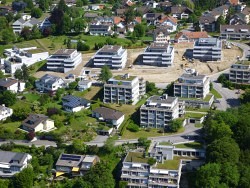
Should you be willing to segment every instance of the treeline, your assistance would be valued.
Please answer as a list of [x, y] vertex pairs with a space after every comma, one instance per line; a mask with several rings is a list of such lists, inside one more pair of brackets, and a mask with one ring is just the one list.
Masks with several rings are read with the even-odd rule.
[[215, 187], [250, 188], [250, 144], [249, 146], [250, 138], [250, 100], [245, 95], [245, 100], [246, 104], [244, 104], [238, 108], [233, 109], [229, 109], [224, 112], [213, 112], [209, 113], [205, 122], [203, 130], [205, 139], [207, 144], [206, 155], [206, 164], [199, 169], [196, 174], [195, 183], [195, 187], [201, 187], [206, 188]]

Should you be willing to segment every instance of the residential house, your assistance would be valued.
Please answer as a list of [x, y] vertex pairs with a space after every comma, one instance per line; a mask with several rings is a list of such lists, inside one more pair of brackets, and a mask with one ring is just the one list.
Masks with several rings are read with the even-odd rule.
[[142, 63], [144, 64], [156, 66], [165, 66], [167, 67], [172, 65], [173, 64], [174, 54], [174, 48], [168, 44], [166, 43], [157, 43], [155, 42], [146, 48], [142, 55]]
[[101, 10], [105, 8], [105, 5], [99, 4], [90, 4], [92, 5], [88, 5], [88, 9], [91, 10], [98, 11], [96, 10]]
[[8, 178], [12, 177], [16, 174], [20, 172], [27, 167], [29, 162], [31, 161], [32, 157], [30, 154], [18, 152], [2, 151], [0, 151], [0, 162], [1, 166], [0, 171], [0, 177], [4, 178]]
[[126, 11], [126, 9], [116, 9], [116, 16], [123, 17]]
[[108, 103], [129, 104], [135, 105], [138, 102], [145, 91], [145, 84], [143, 79], [139, 79], [139, 78], [135, 76], [131, 76], [128, 74], [124, 74], [126, 75], [120, 75], [114, 76], [112, 79], [111, 77], [105, 85], [104, 83], [104, 97], [103, 102]]
[[161, 20], [163, 15], [160, 13], [147, 13], [145, 18], [148, 24], [151, 25], [157, 25], [155, 24], [159, 22], [159, 20]]
[[49, 54], [50, 53], [46, 52], [42, 49], [35, 47], [22, 48], [13, 47], [13, 48], [4, 50], [4, 55], [8, 56], [4, 60], [5, 72], [8, 73], [13, 74], [15, 73], [17, 69], [21, 69], [21, 68], [24, 64], [28, 67], [36, 63], [44, 60], [48, 58]]
[[27, 6], [27, 3], [22, 1], [13, 1], [12, 4], [12, 10], [16, 11], [20, 11], [24, 10]]
[[114, 32], [111, 30], [111, 26], [109, 25], [100, 24], [100, 25], [91, 24], [89, 27], [89, 34], [92, 35], [101, 35], [105, 36], [109, 35], [113, 35]]
[[106, 122], [108, 124], [114, 126], [117, 130], [123, 122], [124, 120], [125, 115], [121, 112], [116, 110], [104, 107], [100, 107], [95, 109], [92, 111], [92, 117], [97, 118], [98, 120]]
[[246, 18], [249, 17], [249, 16], [242, 13], [237, 13], [233, 15], [230, 19], [229, 24], [232, 25], [244, 25], [249, 23], [246, 23], [247, 20], [250, 20]]
[[156, 43], [168, 43], [170, 40], [170, 36], [167, 30], [168, 29], [166, 29], [163, 27], [159, 27], [155, 29], [153, 35], [153, 41]]
[[171, 14], [174, 18], [181, 19], [188, 19], [190, 14], [194, 13], [192, 12], [194, 11], [189, 8], [184, 6], [172, 6], [171, 9]]
[[180, 32], [176, 34], [175, 38], [175, 42], [179, 43], [184, 42], [194, 42], [200, 38], [207, 38], [209, 37], [207, 32], [203, 31], [205, 32], [195, 32], [183, 31], [185, 32]]
[[69, 7], [76, 6], [76, 0], [65, 0], [65, 4]]
[[163, 17], [160, 21], [159, 19], [159, 24], [162, 26], [168, 26], [170, 27], [166, 30], [169, 32], [175, 32], [177, 29], [178, 23], [177, 25], [178, 20], [175, 18], [171, 16], [167, 16]]
[[50, 23], [49, 18], [46, 18], [43, 20], [42, 21], [39, 25], [39, 29], [42, 31], [44, 31], [44, 29], [49, 28], [52, 26], [51, 21]]
[[13, 110], [12, 109], [7, 107], [3, 104], [0, 106], [0, 121], [5, 121], [7, 117], [9, 117], [13, 114]]
[[200, 39], [194, 42], [193, 54], [193, 58], [198, 59], [201, 61], [220, 61], [221, 59], [221, 55], [222, 47], [221, 40], [220, 40], [216, 38], [200, 38]]
[[111, 45], [106, 45], [99, 49], [93, 57], [93, 62], [94, 66], [99, 67], [106, 65], [112, 68], [117, 69], [121, 69], [125, 67], [127, 60], [127, 50], [122, 47], [123, 46]]
[[65, 82], [62, 78], [52, 75], [47, 74], [45, 75], [35, 82], [36, 88], [38, 91], [43, 92], [47, 92], [54, 93], [60, 88], [65, 88], [66, 86]]
[[89, 89], [92, 85], [92, 81], [90, 80], [83, 80], [83, 79], [79, 81], [78, 84], [78, 89], [79, 91], [83, 91]]
[[199, 26], [201, 31], [214, 32], [216, 29], [216, 21], [215, 17], [211, 16], [213, 15], [208, 14], [201, 16], [199, 19]]
[[174, 95], [175, 97], [190, 98], [199, 98], [204, 99], [210, 91], [210, 82], [209, 77], [208, 77], [204, 75], [199, 75], [198, 72], [196, 72], [189, 74], [185, 73], [180, 76], [176, 82], [174, 82]]
[[245, 84], [249, 85], [250, 83], [250, 61], [242, 60], [244, 61], [239, 61], [231, 66], [230, 68], [229, 79], [231, 82], [241, 84]]
[[220, 39], [237, 40], [249, 40], [250, 38], [250, 25], [221, 25], [220, 28]]
[[90, 168], [96, 164], [100, 161], [99, 157], [95, 155], [84, 155], [68, 154], [62, 153], [59, 157], [56, 163], [56, 177], [60, 176], [64, 174], [74, 176], [83, 176], [86, 172], [90, 170]]
[[247, 7], [243, 9], [241, 13], [244, 15], [244, 19], [247, 25], [250, 21], [250, 7]]
[[87, 12], [84, 14], [84, 18], [91, 21], [98, 17], [98, 14], [96, 13]]
[[70, 112], [77, 112], [82, 110], [83, 109], [88, 109], [90, 106], [91, 102], [88, 100], [84, 98], [79, 97], [71, 95], [67, 95], [62, 98], [62, 106], [65, 111]]
[[35, 26], [39, 27], [40, 21], [35, 18], [32, 18], [28, 20], [23, 20], [25, 19], [21, 18], [17, 20], [12, 24], [13, 32], [17, 34], [20, 34], [24, 27], [33, 28]]
[[12, 12], [12, 7], [8, 6], [0, 6], [0, 16], [5, 16], [9, 13]]
[[112, 17], [106, 16], [99, 16], [95, 18], [94, 22], [92, 22], [93, 24], [100, 25], [108, 25], [112, 26], [114, 23], [114, 21]]
[[228, 0], [227, 3], [228, 4], [232, 6], [235, 6], [240, 4], [239, 0]]
[[143, 18], [146, 18], [146, 14], [150, 12], [150, 7], [146, 6], [139, 6], [141, 7], [136, 7], [135, 10], [136, 12], [141, 13]]
[[54, 129], [55, 129], [54, 122], [53, 120], [49, 119], [49, 117], [42, 114], [31, 114], [22, 122], [21, 126], [21, 130], [22, 129], [29, 132], [48, 132]]
[[14, 93], [23, 92], [25, 88], [25, 83], [16, 79], [12, 78], [4, 78], [0, 79], [0, 91], [6, 91], [6, 90], [10, 91]]
[[180, 115], [178, 98], [176, 97], [169, 97], [169, 96], [165, 94], [162, 96], [152, 96], [147, 100], [145, 104], [140, 107], [140, 125], [141, 127], [150, 128], [168, 128], [169, 124], [170, 121], [174, 119], [179, 118]]
[[209, 14], [211, 14], [215, 19], [216, 20], [221, 16], [225, 19], [228, 13], [230, 6], [225, 4], [225, 5], [220, 6], [213, 9]]
[[74, 49], [59, 49], [52, 55], [47, 58], [47, 64], [46, 62], [47, 68], [47, 69], [53, 71], [57, 72], [61, 72], [65, 73], [71, 70], [74, 70], [82, 61], [82, 54], [76, 50]]

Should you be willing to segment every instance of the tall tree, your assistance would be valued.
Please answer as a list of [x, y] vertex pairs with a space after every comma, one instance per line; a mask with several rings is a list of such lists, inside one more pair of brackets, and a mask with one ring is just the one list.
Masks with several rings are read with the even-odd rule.
[[221, 14], [221, 16], [219, 16], [217, 20], [215, 25], [217, 33], [218, 32], [220, 32], [220, 27], [221, 25], [225, 25], [226, 23], [224, 18]]
[[2, 41], [4, 44], [8, 44], [14, 42], [16, 39], [15, 34], [14, 34], [12, 29], [3, 29], [1, 35], [2, 33]]
[[4, 104], [9, 107], [10, 106], [14, 105], [16, 101], [16, 94], [15, 94], [10, 91], [7, 90], [3, 92], [0, 96], [0, 100], [1, 104]]
[[8, 28], [8, 19], [7, 21], [6, 17], [0, 16], [0, 31], [2, 31], [4, 29]]
[[41, 9], [36, 7], [35, 7], [31, 9], [31, 16], [36, 18], [40, 18], [42, 15], [43, 14]]
[[14, 176], [13, 183], [14, 187], [23, 188], [32, 188], [33, 186], [34, 177], [34, 173], [32, 168], [26, 168], [19, 173]]
[[112, 77], [112, 74], [109, 67], [105, 65], [105, 66], [102, 67], [100, 76], [99, 77], [101, 81], [106, 82]]
[[78, 18], [74, 20], [74, 30], [76, 33], [80, 33], [80, 32], [84, 31], [85, 27], [86, 27], [85, 24], [84, 20], [82, 18]]

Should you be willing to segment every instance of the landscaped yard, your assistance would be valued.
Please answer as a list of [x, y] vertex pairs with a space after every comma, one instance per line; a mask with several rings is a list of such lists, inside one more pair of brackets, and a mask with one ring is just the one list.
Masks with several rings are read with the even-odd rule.
[[186, 143], [174, 145], [177, 147], [175, 148], [185, 148], [198, 149], [202, 149], [203, 147], [203, 145], [199, 142], [192, 142], [190, 143]]
[[201, 118], [207, 114], [199, 113], [191, 112], [187, 112], [185, 115], [186, 118]]
[[142, 129], [140, 131], [136, 132], [132, 132], [128, 130], [125, 130], [122, 136], [122, 139], [136, 139], [142, 137], [150, 137], [165, 136], [173, 134], [175, 134], [183, 132], [185, 128], [183, 127], [176, 133], [161, 133], [160, 134], [159, 129], [150, 129], [150, 131], [149, 131]]
[[117, 104], [108, 104], [107, 106], [111, 107], [112, 108], [122, 112], [126, 115], [128, 116], [132, 114], [136, 111], [136, 106], [134, 105], [129, 105], [123, 104], [121, 105]]
[[214, 97], [218, 99], [222, 98], [221, 94], [216, 90], [214, 88], [209, 92], [214, 95]]
[[165, 160], [164, 163], [158, 163], [156, 167], [157, 168], [161, 169], [174, 170], [178, 170], [180, 162], [180, 160], [183, 158], [179, 156], [174, 156], [173, 160]]
[[31, 92], [24, 94], [22, 95], [24, 96], [26, 101], [31, 103], [35, 101], [38, 101], [40, 97], [40, 95], [35, 93], [29, 93]]

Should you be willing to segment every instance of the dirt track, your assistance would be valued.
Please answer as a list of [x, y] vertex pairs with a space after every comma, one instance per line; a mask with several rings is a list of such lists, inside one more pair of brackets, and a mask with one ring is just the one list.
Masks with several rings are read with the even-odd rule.
[[[151, 82], [160, 83], [164, 82], [169, 83], [175, 80], [183, 73], [185, 68], [193, 68], [197, 70], [201, 74], [205, 74], [210, 75], [228, 68], [236, 61], [237, 56], [242, 56], [242, 52], [236, 47], [232, 46], [232, 49], [223, 49], [222, 54], [222, 62], [215, 62], [203, 63], [197, 60], [194, 60], [194, 63], [190, 63], [186, 60], [182, 61], [182, 57], [186, 50], [187, 49], [193, 49], [193, 43], [181, 43], [174, 45], [175, 50], [174, 65], [171, 67], [160, 67], [140, 65], [133, 65], [133, 68], [126, 68], [123, 70], [112, 70], [114, 75], [128, 73], [141, 77]], [[64, 77], [70, 73], [72, 73], [79, 76], [83, 68], [86, 64], [91, 58], [95, 53], [90, 53], [88, 54], [83, 54], [83, 61], [76, 69], [65, 74], [61, 73], [49, 72], [48, 71], [44, 72], [38, 72], [34, 75], [37, 77], [40, 77], [47, 73]], [[135, 60], [145, 49], [128, 49], [128, 60], [127, 67], [132, 64]], [[98, 72], [101, 70], [97, 68], [92, 68], [86, 67], [86, 69], [92, 69], [92, 72]]]

